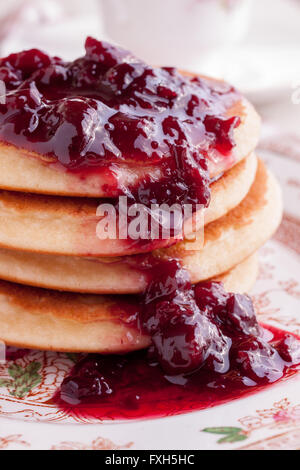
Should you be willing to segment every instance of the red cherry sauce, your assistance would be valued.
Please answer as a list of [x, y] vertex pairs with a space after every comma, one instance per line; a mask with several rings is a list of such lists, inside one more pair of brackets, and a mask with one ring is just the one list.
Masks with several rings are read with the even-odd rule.
[[[241, 123], [239, 118], [226, 116], [227, 109], [240, 98], [237, 92], [227, 84], [202, 78], [185, 76], [173, 68], [153, 68], [123, 49], [88, 37], [85, 45], [86, 51], [85, 56], [72, 62], [65, 62], [57, 57], [52, 57], [36, 49], [14, 54], [0, 60], [0, 79], [5, 82], [7, 90], [6, 103], [0, 105], [0, 140], [7, 143], [47, 156], [53, 162], [84, 177], [91, 172], [105, 174], [108, 181], [106, 197], [117, 193], [127, 195], [132, 202], [145, 204], [158, 203], [195, 203], [207, 205], [210, 197], [207, 158], [232, 159], [232, 150], [235, 145], [232, 131]], [[159, 166], [162, 174], [161, 182], [154, 182], [148, 176], [135, 188], [114, 188], [118, 183], [114, 176], [116, 167], [123, 164], [142, 166]]]
[[62, 384], [59, 394], [55, 398], [56, 403], [71, 415], [102, 419], [133, 419], [169, 416], [215, 406], [258, 391], [271, 384], [295, 374], [300, 369], [300, 339], [288, 333], [272, 328], [259, 326], [251, 300], [248, 296], [227, 293], [221, 284], [216, 282], [205, 282], [192, 287], [188, 273], [174, 260], [158, 263], [153, 269], [153, 279], [140, 302], [140, 311], [135, 326], [152, 337], [152, 345], [148, 351], [137, 352], [122, 356], [89, 355], [81, 360]]

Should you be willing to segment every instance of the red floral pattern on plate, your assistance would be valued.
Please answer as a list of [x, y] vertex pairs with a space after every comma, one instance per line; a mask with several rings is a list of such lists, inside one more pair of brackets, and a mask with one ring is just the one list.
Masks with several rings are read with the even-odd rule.
[[114, 450], [129, 449], [134, 444], [131, 442], [122, 446], [117, 445], [110, 440], [99, 437], [93, 441], [89, 444], [85, 444], [78, 442], [61, 442], [60, 444], [52, 446], [51, 450], [97, 450], [95, 451], [104, 450]]
[[16, 435], [12, 435], [4, 437], [0, 437], [0, 450], [4, 450], [9, 448], [12, 444], [15, 445], [25, 447], [30, 447], [30, 444], [24, 440], [22, 439], [22, 435], [20, 434]]

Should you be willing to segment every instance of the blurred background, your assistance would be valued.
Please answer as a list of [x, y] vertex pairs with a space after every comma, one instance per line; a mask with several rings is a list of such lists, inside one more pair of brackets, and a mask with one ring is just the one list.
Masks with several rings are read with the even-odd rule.
[[127, 47], [141, 57], [154, 64], [172, 65], [225, 78], [231, 81], [256, 102], [267, 102], [283, 96], [300, 77], [300, 0], [83, 0], [0, 0], [0, 38], [1, 56], [25, 48], [38, 47], [70, 59], [82, 54], [84, 38], [88, 35], [93, 35], [99, 38], [109, 38]]
[[154, 64], [161, 65], [173, 65], [194, 71], [227, 79], [248, 96], [259, 108], [265, 122], [261, 145], [266, 147], [277, 140], [282, 147], [284, 135], [300, 138], [299, 120], [300, 110], [300, 0], [83, 0], [0, 0], [0, 47], [2, 56], [19, 50], [37, 47], [69, 60], [83, 53], [83, 44], [87, 35], [114, 41], [128, 48], [141, 57]]

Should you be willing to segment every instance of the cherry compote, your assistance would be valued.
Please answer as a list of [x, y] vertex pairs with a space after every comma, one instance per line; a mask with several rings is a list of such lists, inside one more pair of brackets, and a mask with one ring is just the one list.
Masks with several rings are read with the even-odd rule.
[[204, 282], [192, 287], [187, 271], [175, 260], [154, 263], [152, 270], [153, 279], [140, 302], [140, 309], [136, 325], [143, 333], [150, 335], [152, 344], [148, 351], [135, 352], [124, 356], [113, 356], [89, 355], [78, 362], [69, 376], [64, 381], [55, 400], [68, 412], [101, 419], [133, 419], [168, 416], [214, 406], [257, 391], [279, 380], [295, 374], [300, 365], [300, 339], [288, 333], [269, 327], [260, 326], [257, 321], [251, 299], [246, 295], [227, 293], [222, 284], [215, 282]]
[[119, 188], [120, 195], [124, 193], [134, 202], [149, 205], [153, 203], [186, 203], [208, 205], [210, 198], [208, 166], [207, 162], [210, 157], [215, 162], [217, 157], [230, 160], [235, 143], [232, 132], [240, 123], [239, 117], [228, 117], [227, 112], [231, 105], [240, 100], [238, 93], [230, 86], [224, 83], [203, 78], [184, 75], [173, 68], [153, 68], [119, 47], [89, 37], [85, 43], [86, 54], [73, 62], [66, 62], [57, 57], [52, 57], [36, 49], [14, 54], [0, 60], [0, 79], [5, 83], [7, 91], [4, 103], [0, 104], [0, 140], [18, 147], [47, 156], [50, 162], [80, 175], [105, 172], [108, 182], [107, 197], [110, 197], [112, 186], [118, 185], [118, 179], [114, 177], [117, 164], [160, 166], [161, 178], [158, 183], [147, 177], [134, 188]]

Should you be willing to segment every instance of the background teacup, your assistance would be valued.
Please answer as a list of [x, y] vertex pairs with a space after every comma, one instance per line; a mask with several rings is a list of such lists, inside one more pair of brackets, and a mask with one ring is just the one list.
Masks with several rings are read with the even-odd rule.
[[131, 50], [138, 56], [153, 64], [173, 65], [194, 70], [202, 68], [212, 57], [213, 53], [240, 41], [247, 32], [252, 0], [100, 0], [103, 24], [107, 36], [116, 42]]

